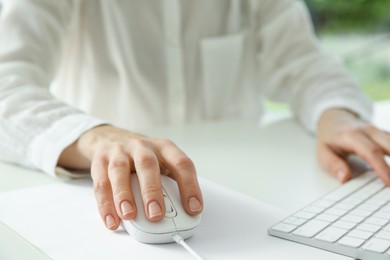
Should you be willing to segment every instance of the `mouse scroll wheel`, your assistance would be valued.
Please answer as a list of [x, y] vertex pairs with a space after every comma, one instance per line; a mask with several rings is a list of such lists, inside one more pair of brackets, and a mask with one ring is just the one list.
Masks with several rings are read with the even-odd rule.
[[170, 201], [166, 196], [165, 194], [163, 195], [165, 206], [165, 217], [172, 217], [176, 216], [176, 214], [175, 210], [172, 205]]

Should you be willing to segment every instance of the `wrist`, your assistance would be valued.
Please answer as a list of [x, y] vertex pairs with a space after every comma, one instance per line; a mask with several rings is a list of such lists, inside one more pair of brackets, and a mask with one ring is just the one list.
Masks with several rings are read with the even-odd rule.
[[75, 169], [89, 169], [92, 159], [93, 143], [96, 142], [96, 135], [95, 133], [98, 128], [108, 125], [100, 125], [90, 129], [82, 134], [77, 140], [70, 145], [64, 149], [59, 158], [58, 162], [58, 166], [66, 168]]
[[331, 132], [337, 130], [341, 130], [345, 128], [349, 128], [354, 127], [363, 123], [362, 119], [355, 113], [346, 109], [338, 108], [329, 109], [322, 113], [318, 122], [317, 129], [317, 134], [325, 134], [330, 131]]
[[101, 141], [102, 137], [106, 135], [105, 133], [110, 132], [112, 127], [111, 125], [103, 124], [105, 125], [100, 125], [90, 129], [81, 135], [75, 144], [78, 151], [85, 157], [89, 159], [91, 161], [94, 155], [94, 153], [93, 152]]
[[342, 123], [346, 123], [355, 122], [360, 120], [360, 117], [355, 113], [346, 109], [338, 108], [333, 108], [327, 110], [322, 113], [318, 122], [318, 127], [325, 122]]

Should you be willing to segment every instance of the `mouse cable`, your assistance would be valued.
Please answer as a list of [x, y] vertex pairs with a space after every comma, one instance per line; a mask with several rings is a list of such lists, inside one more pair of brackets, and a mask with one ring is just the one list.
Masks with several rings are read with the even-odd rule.
[[184, 240], [179, 234], [174, 234], [172, 237], [173, 240], [178, 244], [182, 246], [192, 255], [197, 259], [200, 260], [204, 260], [206, 259], [202, 257], [193, 250]]

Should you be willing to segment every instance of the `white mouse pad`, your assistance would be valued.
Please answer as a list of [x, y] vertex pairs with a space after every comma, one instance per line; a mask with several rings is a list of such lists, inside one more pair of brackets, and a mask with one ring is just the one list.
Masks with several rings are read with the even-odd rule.
[[[75, 260], [80, 259], [114, 259], [118, 260], [141, 259], [194, 259], [191, 255], [177, 244], [152, 245], [142, 244], [134, 240], [123, 230], [113, 232], [106, 229], [101, 221], [97, 211], [90, 180], [75, 180], [68, 183], [60, 183], [20, 190], [0, 193], [0, 220], [53, 259]], [[273, 207], [241, 194], [201, 178], [201, 183], [205, 204], [201, 223], [193, 237], [186, 241], [194, 250], [207, 259], [268, 259], [330, 259], [348, 259], [343, 257], [312, 248], [274, 238], [267, 235], [267, 228], [282, 218], [285, 214]]]

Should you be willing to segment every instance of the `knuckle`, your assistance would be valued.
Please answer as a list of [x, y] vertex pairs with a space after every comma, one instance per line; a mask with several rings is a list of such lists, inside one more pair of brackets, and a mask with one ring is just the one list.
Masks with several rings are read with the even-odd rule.
[[362, 126], [362, 129], [367, 132], [369, 133], [374, 131], [377, 129], [371, 124], [366, 124]]
[[112, 153], [119, 154], [123, 153], [124, 147], [125, 146], [121, 143], [117, 142], [113, 143], [110, 146], [110, 152]]
[[131, 194], [129, 190], [125, 190], [127, 189], [123, 187], [121, 188], [117, 188], [113, 195], [115, 200], [118, 201], [120, 201], [124, 199], [129, 199], [131, 198]]
[[360, 128], [355, 127], [351, 127], [351, 128], [345, 130], [338, 133], [338, 140], [342, 140], [350, 142], [355, 142], [353, 141], [360, 137], [362, 133], [362, 129]]
[[138, 139], [133, 139], [129, 142], [131, 146], [135, 147], [136, 148], [141, 148], [147, 146], [148, 146], [147, 141], [140, 139], [136, 138]]
[[348, 131], [343, 132], [344, 135], [349, 136], [355, 137], [361, 134], [361, 129], [359, 128], [354, 127], [347, 130]]
[[186, 172], [185, 175], [183, 175], [179, 177], [179, 182], [180, 180], [181, 184], [185, 186], [186, 188], [192, 186], [190, 187], [194, 186], [196, 187], [198, 186], [197, 175], [195, 171], [189, 171], [191, 172]]
[[168, 139], [160, 139], [159, 142], [162, 146], [175, 146], [174, 142]]
[[157, 185], [149, 184], [151, 185], [146, 185], [146, 186], [142, 188], [142, 193], [144, 197], [148, 199], [155, 196], [160, 193], [161, 193], [161, 187]]
[[107, 198], [103, 198], [105, 199], [101, 199], [98, 203], [98, 207], [99, 211], [103, 213], [104, 212], [110, 211], [113, 205], [112, 201]]
[[142, 154], [144, 155], [140, 155], [137, 161], [138, 161], [138, 165], [145, 168], [152, 167], [155, 163], [155, 157], [153, 155], [149, 154]]
[[369, 147], [367, 151], [369, 155], [374, 156], [382, 156], [383, 153], [381, 148], [380, 147], [376, 145], [373, 145]]
[[193, 161], [189, 158], [185, 156], [181, 156], [177, 158], [176, 158], [174, 162], [174, 166], [178, 168], [185, 169], [191, 169], [195, 168], [194, 165]]
[[192, 181], [184, 181], [183, 184], [184, 188], [185, 186], [185, 191], [189, 193], [192, 193], [200, 189], [199, 188], [199, 187], [197, 183]]
[[93, 159], [93, 162], [105, 162], [107, 161], [107, 157], [105, 152], [101, 150], [98, 150], [95, 155]]
[[115, 159], [111, 161], [110, 160], [108, 167], [109, 170], [120, 169], [124, 169], [128, 168], [129, 164], [128, 160], [122, 159]]
[[347, 139], [351, 137], [350, 135], [351, 135], [350, 131], [352, 130], [348, 129], [346, 130], [338, 130], [335, 134], [336, 140], [343, 140]]
[[100, 181], [95, 181], [93, 186], [94, 188], [94, 192], [97, 193], [105, 193], [110, 191], [111, 184], [110, 183], [108, 180], [98, 180]]

